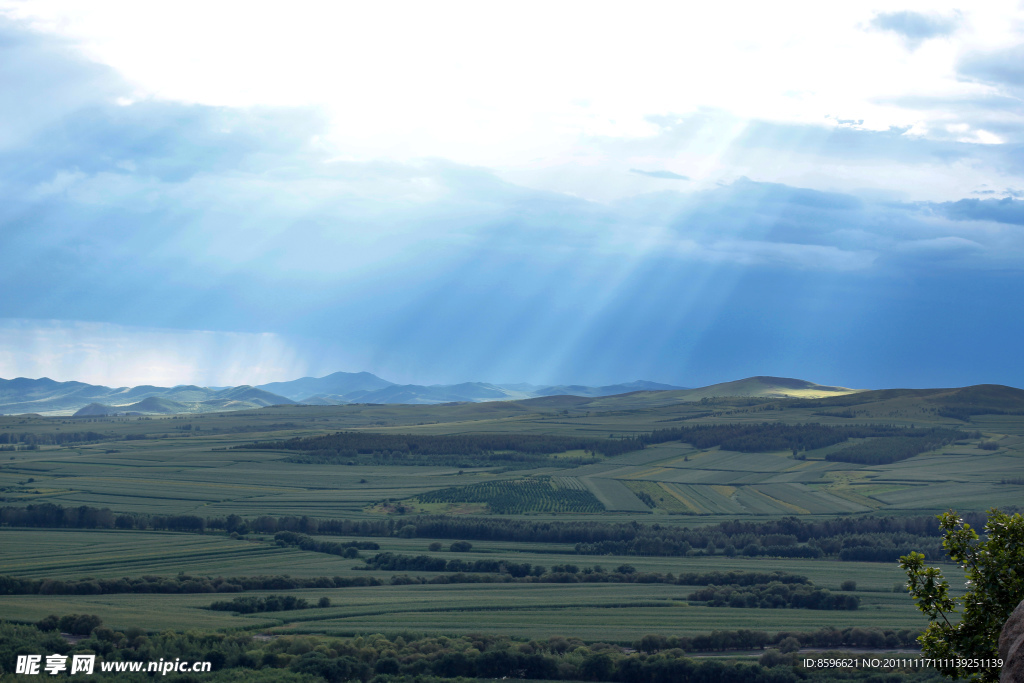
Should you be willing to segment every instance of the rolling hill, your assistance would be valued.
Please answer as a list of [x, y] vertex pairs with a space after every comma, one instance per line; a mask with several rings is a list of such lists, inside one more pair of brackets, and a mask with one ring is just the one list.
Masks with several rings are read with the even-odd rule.
[[256, 386], [256, 388], [297, 401], [316, 396], [342, 396], [356, 392], [371, 392], [391, 387], [393, 383], [367, 372], [352, 373], [342, 372], [338, 372], [319, 378], [307, 377], [285, 382], [274, 382]]
[[469, 382], [447, 385], [398, 385], [366, 372], [356, 373], [337, 372], [321, 378], [307, 377], [287, 382], [276, 382], [256, 387], [307, 405], [343, 405], [349, 403], [420, 404], [526, 399], [543, 396], [570, 395], [590, 397], [607, 396], [641, 390], [655, 391], [684, 389], [682, 387], [641, 380], [626, 383], [596, 387], [581, 385], [555, 385], [543, 386], [524, 383], [512, 384], [496, 384], [480, 382]]
[[135, 413], [148, 415], [245, 409], [293, 403], [290, 399], [247, 385], [217, 389], [192, 385], [181, 385], [168, 388], [148, 385], [114, 388], [71, 381], [57, 382], [48, 378], [34, 379], [19, 378], [11, 380], [0, 379], [0, 413], [11, 414], [35, 413], [42, 415], [61, 416], [81, 414], [94, 416], [121, 413]]
[[687, 400], [699, 400], [703, 398], [714, 398], [727, 396], [769, 398], [804, 398], [813, 399], [857, 393], [859, 390], [842, 387], [822, 385], [798, 379], [763, 376], [758, 376], [740, 380], [716, 384], [702, 388], [685, 391]]
[[[398, 404], [417, 405], [521, 401], [528, 407], [536, 400], [538, 406], [551, 401], [564, 402], [569, 396], [573, 405], [590, 403], [594, 409], [609, 409], [613, 406], [654, 406], [724, 397], [779, 398], [840, 398], [855, 393], [854, 389], [816, 384], [805, 380], [760, 376], [693, 389], [641, 380], [605, 386], [565, 385], [494, 384], [479, 382], [468, 382], [450, 385], [398, 385], [368, 373], [339, 373], [320, 378], [307, 377], [289, 382], [217, 388], [183, 385], [168, 388], [148, 385], [114, 388], [77, 382], [58, 382], [48, 378], [0, 380], [0, 413], [10, 414], [71, 415], [94, 415], [124, 413], [152, 415], [248, 409], [294, 403], [317, 406], [360, 404]], [[944, 410], [963, 410], [961, 398], [953, 402], [939, 397]], [[979, 395], [976, 400], [1001, 401], [1000, 396]], [[939, 392], [944, 390], [886, 390]]]

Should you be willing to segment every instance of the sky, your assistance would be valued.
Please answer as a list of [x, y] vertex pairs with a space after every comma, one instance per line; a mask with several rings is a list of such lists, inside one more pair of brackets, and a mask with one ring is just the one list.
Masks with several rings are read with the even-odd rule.
[[364, 370], [398, 383], [508, 382], [602, 384], [646, 379], [689, 387], [768, 374], [858, 388], [963, 386], [982, 382], [1024, 386], [1024, 2], [751, 3], [433, 2], [334, 3], [0, 1], [0, 377], [47, 377], [117, 386], [253, 384]]

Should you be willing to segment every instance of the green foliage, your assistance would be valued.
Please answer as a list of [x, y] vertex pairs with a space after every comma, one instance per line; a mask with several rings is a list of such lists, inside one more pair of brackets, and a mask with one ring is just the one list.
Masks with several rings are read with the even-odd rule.
[[825, 411], [818, 411], [813, 414], [819, 416], [835, 417], [852, 419], [856, 417], [856, 413], [851, 409], [845, 409], [847, 410]]
[[940, 448], [964, 437], [964, 433], [955, 430], [937, 428], [928, 430], [920, 429], [902, 430], [906, 433], [899, 436], [890, 436], [864, 441], [828, 454], [825, 460], [870, 465], [888, 464], [907, 459], [919, 454]]
[[251, 596], [237, 597], [229, 601], [218, 601], [211, 604], [208, 609], [216, 611], [229, 611], [241, 614], [248, 614], [262, 612], [286, 611], [307, 609], [313, 606], [307, 600], [293, 596], [286, 596], [272, 595], [264, 597], [255, 597]]
[[256, 590], [292, 590], [314, 588], [338, 588], [379, 586], [383, 583], [375, 577], [294, 577], [287, 575], [268, 575], [229, 577], [201, 577], [181, 573], [174, 577], [148, 575], [140, 577], [63, 579], [37, 579], [0, 576], [0, 595], [75, 595], [231, 593]]
[[276, 543], [281, 546], [296, 546], [303, 550], [341, 556], [347, 558], [357, 558], [359, 549], [370, 550], [377, 550], [380, 546], [376, 542], [352, 541], [343, 543], [318, 540], [308, 535], [289, 531], [279, 531], [274, 537]]
[[759, 608], [797, 608], [823, 610], [856, 610], [859, 606], [859, 597], [844, 595], [835, 595], [824, 589], [820, 589], [808, 584], [784, 584], [780, 582], [742, 587], [738, 585], [711, 586], [699, 590], [689, 595], [690, 600], [705, 602], [714, 607]]
[[[853, 438], [869, 439], [918, 439], [924, 437], [930, 442], [939, 439], [943, 443], [968, 436], [962, 432], [948, 429], [919, 429], [880, 425], [857, 425], [787, 424], [766, 422], [759, 424], [746, 423], [698, 425], [654, 431], [648, 436], [638, 437], [645, 444], [661, 443], [678, 440], [701, 449], [707, 449], [717, 446], [724, 450], [752, 453], [761, 452], [788, 451], [798, 452], [819, 449], [841, 443]], [[847, 452], [849, 448], [838, 452]]]
[[[1024, 520], [1019, 513], [1011, 516], [993, 508], [985, 525], [986, 539], [980, 540], [978, 534], [952, 511], [939, 516], [945, 539], [943, 544], [951, 559], [965, 571], [968, 590], [961, 598], [951, 596], [950, 585], [938, 568], [924, 566], [924, 555], [915, 552], [900, 559], [900, 564], [909, 577], [907, 587], [922, 612], [928, 616], [930, 625], [920, 639], [924, 652], [930, 657], [942, 660], [998, 658], [997, 644], [1001, 628], [1011, 612], [1024, 597]], [[999, 680], [999, 667], [971, 668], [960, 666], [940, 666], [940, 672], [954, 679], [966, 678], [986, 682]]]
[[[343, 462], [369, 456], [375, 461], [394, 464], [479, 465], [484, 462], [505, 462], [538, 466], [550, 460], [549, 454], [578, 450], [611, 457], [643, 449], [648, 445], [679, 441], [704, 449], [719, 447], [724, 450], [752, 453], [790, 450], [795, 453], [823, 448], [855, 438], [870, 438], [886, 442], [879, 447], [861, 443], [839, 452], [850, 452], [851, 461], [831, 454], [829, 459], [870, 464], [894, 462], [940, 446], [967, 435], [962, 432], [943, 428], [919, 429], [880, 425], [854, 425], [788, 424], [766, 422], [759, 424], [706, 424], [664, 429], [621, 439], [607, 439], [529, 434], [467, 434], [445, 435], [378, 434], [367, 432], [344, 432], [314, 437], [301, 437], [280, 441], [264, 441], [234, 446], [238, 449], [266, 449], [301, 451], [305, 455], [292, 459], [298, 462]], [[595, 461], [591, 458], [577, 459], [572, 464]], [[871, 453], [885, 452], [881, 461]]]
[[76, 614], [60, 616], [50, 615], [35, 624], [42, 631], [58, 631], [75, 635], [88, 635], [102, 625], [102, 619], [96, 615]]
[[[575, 543], [577, 554], [684, 556], [713, 542], [717, 548], [732, 546], [748, 556], [807, 557], [837, 556], [844, 561], [893, 562], [914, 549], [924, 549], [929, 557], [940, 555], [939, 527], [932, 516], [896, 517], [849, 517], [830, 520], [805, 521], [794, 516], [766, 522], [734, 521], [700, 527], [665, 526], [657, 524], [588, 522], [539, 522], [521, 519], [464, 516], [420, 515], [407, 517], [409, 524], [399, 528], [389, 520], [355, 520], [286, 516], [243, 519], [235, 514], [226, 518], [203, 518], [187, 515], [170, 516], [135, 513], [128, 515], [87, 506], [69, 507], [45, 503], [22, 507], [0, 506], [0, 525], [52, 528], [163, 529], [174, 526], [183, 531], [219, 529], [278, 534], [277, 542], [310, 550], [342, 555], [353, 549], [378, 549], [373, 542], [348, 542], [339, 544], [313, 538], [308, 534], [374, 537], [409, 536], [425, 538], [522, 541], [552, 543]], [[527, 480], [490, 482], [421, 494], [420, 499], [435, 502], [487, 502], [504, 511], [573, 511], [583, 514], [599, 503], [586, 490], [561, 487], [555, 478], [534, 478]], [[968, 522], [982, 523], [982, 513], [968, 513]]]
[[[55, 635], [36, 628], [0, 622], [0, 676], [13, 670], [18, 653], [95, 653], [98, 663], [92, 680], [153, 681], [150, 674], [100, 674], [103, 662], [154, 661], [158, 659], [211, 662], [214, 671], [201, 677], [171, 677], [166, 680], [227, 682], [256, 681], [353, 681], [441, 683], [483, 679], [580, 680], [658, 683], [665, 681], [715, 681], [721, 683], [826, 683], [835, 679], [826, 672], [796, 672], [788, 659], [763, 665], [712, 658], [687, 658], [685, 652], [748, 649], [774, 645], [786, 650], [802, 646], [899, 647], [912, 637], [912, 633], [855, 628], [769, 634], [758, 630], [720, 631], [692, 637], [649, 634], [635, 643], [639, 652], [627, 652], [606, 643], [586, 643], [575, 637], [556, 636], [518, 641], [505, 636], [478, 634], [470, 636], [434, 637], [409, 633], [389, 636], [378, 634], [347, 638], [283, 634], [270, 640], [258, 640], [243, 633], [227, 634], [190, 630], [186, 633], [98, 630], [89, 638], [72, 645]], [[850, 671], [843, 681], [878, 681], [877, 671]], [[884, 678], [887, 683], [924, 680], [891, 673]]]
[[484, 559], [473, 561], [454, 559], [449, 560], [424, 555], [416, 556], [404, 555], [387, 552], [366, 559], [367, 567], [377, 570], [392, 571], [462, 572], [477, 573], [506, 573], [514, 577], [523, 577], [536, 573], [543, 573], [544, 568], [539, 566], [535, 568], [529, 563], [518, 563], [507, 560]]
[[[606, 439], [530, 434], [496, 434], [492, 433], [444, 435], [383, 434], [367, 432], [338, 432], [333, 434], [313, 437], [298, 437], [281, 441], [263, 441], [233, 447], [239, 449], [267, 449], [301, 451], [307, 455], [300, 462], [330, 462], [354, 460], [361, 456], [371, 456], [373, 460], [398, 464], [427, 464], [472, 465], [482, 461], [537, 464], [547, 462], [549, 455], [569, 451], [582, 451], [613, 456], [642, 448], [642, 444], [632, 439]], [[579, 464], [597, 460], [592, 456], [571, 461]], [[453, 459], [445, 456], [460, 456]]]
[[594, 513], [604, 511], [604, 507], [594, 495], [586, 490], [559, 488], [548, 478], [533, 478], [520, 480], [488, 482], [433, 491], [417, 496], [420, 503], [486, 503], [491, 511], [498, 514], [520, 514], [530, 512], [561, 512]]

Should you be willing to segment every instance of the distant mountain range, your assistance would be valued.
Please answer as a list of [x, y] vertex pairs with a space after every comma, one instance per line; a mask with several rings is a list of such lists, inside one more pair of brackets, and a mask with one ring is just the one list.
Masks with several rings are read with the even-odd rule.
[[220, 389], [183, 385], [170, 388], [150, 386], [112, 388], [72, 381], [59, 382], [46, 378], [36, 379], [18, 378], [11, 380], [0, 379], [0, 413], [9, 414], [32, 413], [57, 416], [81, 413], [88, 416], [131, 413], [142, 414], [165, 414], [248, 409], [295, 402], [288, 399], [248, 385]]
[[475, 382], [447, 385], [398, 385], [366, 372], [354, 373], [337, 372], [321, 378], [305, 377], [294, 381], [221, 388], [181, 385], [169, 388], [146, 385], [142, 386], [114, 388], [71, 381], [59, 382], [47, 378], [0, 380], [0, 414], [36, 413], [42, 415], [82, 417], [123, 414], [151, 415], [240, 410], [283, 404], [340, 405], [355, 403], [393, 404], [426, 404], [520, 400], [554, 396], [603, 397], [635, 392], [668, 392], [665, 397], [681, 401], [694, 401], [713, 396], [803, 397], [812, 398], [853, 393], [853, 389], [819, 385], [798, 379], [758, 377], [693, 389], [641, 380], [627, 383], [595, 387], [579, 385], [494, 384]]
[[299, 403], [319, 405], [341, 405], [351, 403], [376, 403], [431, 404], [453, 402], [475, 402], [499, 400], [515, 400], [555, 395], [571, 395], [597, 397], [639, 391], [677, 390], [683, 387], [641, 380], [628, 383], [595, 387], [577, 385], [565, 386], [544, 386], [521, 383], [504, 385], [476, 382], [469, 382], [451, 385], [397, 385], [367, 372], [355, 373], [338, 372], [321, 378], [306, 377], [297, 380], [259, 385], [257, 388], [283, 396]]

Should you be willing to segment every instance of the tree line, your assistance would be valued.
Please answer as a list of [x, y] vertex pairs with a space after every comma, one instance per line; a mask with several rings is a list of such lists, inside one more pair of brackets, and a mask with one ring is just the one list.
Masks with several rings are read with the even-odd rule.
[[108, 435], [92, 431], [80, 431], [68, 432], [60, 431], [37, 433], [30, 432], [17, 434], [3, 430], [0, 434], [0, 445], [12, 445], [21, 444], [27, 446], [52, 445], [61, 445], [73, 443], [83, 443], [105, 441], [114, 438]]
[[[924, 440], [917, 443], [947, 443], [955, 439], [981, 436], [943, 428], [926, 429], [878, 424], [852, 425], [829, 425], [810, 423], [793, 425], [766, 422], [758, 424], [714, 424], [692, 425], [656, 430], [650, 433], [618, 438], [603, 438], [495, 433], [444, 435], [379, 434], [364, 432], [339, 432], [328, 435], [273, 441], [259, 441], [232, 447], [238, 449], [284, 450], [303, 452], [303, 457], [292, 458], [297, 462], [323, 462], [351, 461], [362, 455], [397, 464], [452, 464], [472, 466], [492, 462], [535, 463], [547, 460], [550, 454], [579, 450], [591, 455], [611, 457], [642, 449], [649, 445], [678, 441], [703, 449], [718, 447], [724, 450], [753, 453], [791, 450], [794, 454], [838, 444], [853, 438], [863, 439], [902, 438]], [[580, 462], [593, 461], [584, 457]]]
[[[440, 464], [444, 462], [433, 456], [456, 456], [456, 464], [478, 465], [483, 461], [522, 463], [546, 462], [550, 454], [576, 450], [588, 453], [588, 457], [572, 460], [560, 459], [560, 463], [583, 463], [595, 461], [594, 453], [608, 457], [636, 450], [636, 444], [633, 438], [613, 439], [506, 433], [494, 433], [442, 435], [383, 434], [366, 432], [338, 432], [333, 434], [313, 437], [295, 437], [291, 439], [274, 441], [262, 441], [234, 446], [235, 449], [283, 450], [303, 452], [306, 457], [295, 459], [300, 462], [332, 462], [352, 460], [364, 456], [397, 464]], [[477, 460], [464, 460], [468, 456]]]
[[342, 542], [322, 541], [305, 534], [288, 531], [282, 531], [275, 534], [274, 539], [279, 546], [295, 546], [303, 550], [336, 555], [348, 558], [358, 558], [358, 550], [378, 550], [380, 546], [376, 542], [358, 541]]
[[0, 576], [0, 595], [55, 595], [235, 593], [258, 590], [297, 590], [315, 588], [343, 588], [419, 584], [501, 583], [659, 583], [691, 586], [695, 585], [743, 587], [771, 583], [812, 586], [807, 576], [778, 572], [693, 572], [676, 575], [671, 573], [639, 572], [629, 564], [606, 570], [599, 566], [580, 568], [574, 565], [556, 565], [549, 571], [542, 566], [498, 561], [492, 564], [456, 561], [452, 565], [439, 558], [405, 556], [386, 553], [380, 557], [367, 560], [367, 569], [390, 571], [432, 571], [445, 573], [430, 577], [411, 577], [407, 575], [394, 575], [389, 579], [374, 577], [294, 577], [283, 575], [269, 575], [246, 577], [204, 577], [181, 574], [175, 577], [144, 576], [113, 579], [37, 579]]
[[[291, 532], [308, 535], [423, 538], [575, 544], [575, 552], [582, 555], [681, 556], [707, 554], [742, 554], [750, 556], [809, 557], [836, 557], [843, 560], [892, 561], [910, 549], [921, 550], [929, 557], [942, 557], [940, 532], [936, 518], [929, 516], [887, 517], [853, 517], [805, 521], [795, 517], [766, 521], [731, 521], [699, 527], [666, 526], [661, 524], [619, 523], [597, 521], [549, 522], [505, 518], [429, 515], [373, 520], [319, 519], [307, 516], [262, 516], [248, 520], [239, 516], [204, 518], [192, 515], [153, 515], [142, 513], [115, 513], [106, 508], [40, 503], [22, 507], [0, 506], [0, 525], [51, 528], [126, 529], [200, 532], [220, 530], [238, 534]], [[964, 517], [971, 525], [984, 526], [984, 513], [965, 513]], [[284, 536], [280, 539], [299, 539], [299, 543], [331, 543], [323, 540]]]
[[599, 565], [581, 568], [572, 564], [553, 565], [549, 570], [543, 566], [499, 560], [484, 559], [472, 561], [422, 555], [415, 556], [386, 552], [364, 559], [367, 570], [463, 573], [484, 573], [501, 574], [527, 582], [558, 583], [662, 583], [678, 585], [712, 585], [738, 587], [770, 584], [811, 586], [810, 580], [805, 576], [782, 572], [744, 572], [738, 571], [690, 572], [681, 574], [650, 572], [639, 572], [632, 565], [624, 564], [608, 571]]
[[673, 649], [678, 649], [688, 652], [703, 652], [762, 649], [771, 645], [779, 645], [787, 639], [796, 647], [808, 647], [824, 649], [853, 648], [893, 649], [900, 648], [918, 649], [917, 638], [921, 631], [909, 629], [900, 630], [858, 627], [847, 627], [842, 629], [827, 627], [814, 631], [807, 632], [795, 631], [782, 631], [772, 634], [760, 630], [744, 629], [733, 631], [715, 630], [710, 633], [693, 636], [668, 636], [657, 634], [650, 634], [632, 643], [632, 647], [639, 652], [651, 653]]
[[414, 556], [384, 552], [365, 559], [366, 569], [389, 571], [461, 572], [476, 573], [506, 573], [513, 577], [540, 576], [547, 571], [542, 565], [533, 566], [529, 563], [518, 563], [505, 560], [496, 560], [484, 559], [473, 561], [458, 559], [447, 560], [443, 558], [424, 555]]
[[816, 588], [810, 584], [784, 584], [780, 582], [772, 582], [745, 586], [737, 585], [723, 585], [709, 586], [698, 590], [688, 596], [690, 600], [704, 602], [713, 607], [758, 608], [796, 608], [822, 610], [857, 610], [861, 601], [856, 596], [832, 593], [826, 589]]
[[940, 416], [955, 419], [965, 422], [971, 422], [971, 417], [977, 415], [1023, 415], [1024, 411], [1016, 410], [1007, 410], [962, 404], [958, 405], [950, 405], [939, 408], [936, 413]]
[[112, 594], [169, 594], [232, 593], [261, 590], [293, 590], [317, 588], [338, 588], [382, 586], [385, 582], [375, 577], [362, 576], [358, 577], [293, 577], [289, 575], [266, 575], [235, 577], [205, 577], [180, 574], [172, 577], [154, 576], [111, 578], [51, 579], [40, 579], [0, 576], [0, 595], [89, 595]]
[[520, 514], [528, 512], [562, 512], [595, 513], [604, 511], [606, 507], [587, 489], [555, 488], [549, 477], [513, 480], [493, 481], [441, 489], [420, 494], [416, 498], [422, 503], [486, 503], [490, 511], [496, 514]]
[[[211, 603], [207, 609], [215, 611], [229, 611], [241, 614], [247, 614], [265, 612], [287, 611], [308, 609], [314, 606], [305, 599], [294, 596], [271, 595], [264, 597], [248, 596], [235, 598], [229, 601], [218, 601]], [[329, 598], [323, 596], [316, 606], [322, 608], [331, 606]]]
[[826, 455], [825, 460], [870, 465], [882, 465], [908, 459], [919, 454], [938, 449], [965, 437], [964, 433], [953, 429], [936, 428], [927, 430], [915, 429], [904, 435], [878, 438], [863, 442], [857, 443]]
[[[93, 626], [87, 638], [73, 644], [63, 639], [56, 629], [41, 630], [64, 618], [56, 616], [39, 625], [22, 625], [0, 622], [0, 671], [13, 672], [17, 655], [29, 652], [66, 655], [81, 653], [95, 654], [98, 662], [175, 660], [210, 661], [214, 671], [202, 678], [214, 683], [243, 680], [259, 683], [277, 682], [422, 680], [428, 682], [470, 678], [555, 680], [630, 683], [663, 683], [667, 681], [714, 681], [718, 683], [828, 683], [832, 681], [877, 681], [884, 677], [887, 683], [935, 681], [928, 671], [908, 669], [885, 673], [867, 668], [845, 671], [838, 675], [826, 670], [803, 669], [776, 650], [767, 650], [759, 660], [743, 663], [715, 658], [690, 659], [685, 652], [712, 651], [775, 645], [782, 649], [819, 642], [851, 647], [900, 647], [916, 633], [860, 628], [768, 635], [757, 630], [721, 631], [691, 637], [650, 635], [639, 640], [635, 652], [608, 643], [586, 643], [576, 638], [559, 636], [532, 640], [515, 640], [506, 636], [471, 635], [432, 638], [409, 633], [387, 636], [379, 634], [345, 638], [298, 635], [259, 641], [244, 633], [215, 633], [198, 631], [149, 633], [135, 628], [117, 631], [102, 625]], [[149, 674], [118, 674], [117, 681], [151, 681]]]

